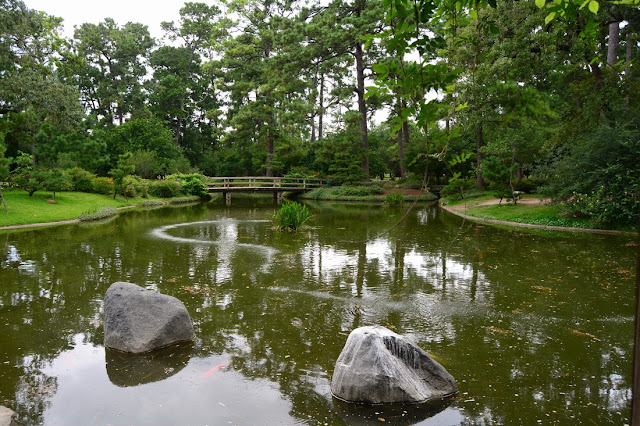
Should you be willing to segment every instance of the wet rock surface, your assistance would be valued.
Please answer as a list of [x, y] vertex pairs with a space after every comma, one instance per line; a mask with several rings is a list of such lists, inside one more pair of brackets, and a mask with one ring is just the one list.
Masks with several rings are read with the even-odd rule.
[[17, 426], [17, 424], [15, 420], [16, 414], [14, 411], [4, 406], [0, 406], [0, 426]]
[[181, 342], [191, 341], [195, 338], [193, 326], [189, 315], [183, 303], [174, 297], [150, 291], [131, 283], [117, 282], [110, 286], [105, 295], [104, 304], [104, 343], [106, 347], [129, 353], [144, 353], [176, 343]]
[[376, 404], [403, 403], [419, 403], [438, 400], [457, 393], [457, 385], [455, 379], [437, 362], [432, 359], [419, 347], [405, 338], [381, 326], [359, 327], [352, 331], [336, 363], [331, 383], [331, 392], [338, 399], [348, 402]]

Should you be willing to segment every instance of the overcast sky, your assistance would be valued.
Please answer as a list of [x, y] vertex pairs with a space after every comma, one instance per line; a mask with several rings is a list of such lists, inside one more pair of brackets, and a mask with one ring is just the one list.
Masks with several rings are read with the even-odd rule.
[[[179, 10], [187, 0], [104, 0], [98, 1], [76, 0], [23, 0], [29, 8], [42, 11], [64, 19], [65, 35], [72, 37], [74, 26], [78, 26], [85, 22], [96, 23], [103, 21], [107, 17], [113, 18], [117, 24], [121, 25], [127, 22], [137, 22], [147, 25], [152, 36], [158, 39], [163, 35], [159, 25], [163, 21], [177, 21], [179, 16]], [[204, 2], [211, 4], [208, 0]]]

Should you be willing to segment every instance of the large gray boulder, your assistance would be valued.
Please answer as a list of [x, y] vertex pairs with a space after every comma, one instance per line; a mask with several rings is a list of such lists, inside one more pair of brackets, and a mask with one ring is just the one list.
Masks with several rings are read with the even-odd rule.
[[157, 293], [143, 288], [131, 283], [117, 282], [110, 286], [105, 295], [104, 304], [104, 343], [106, 347], [130, 353], [144, 353], [179, 342], [192, 341], [195, 337], [193, 326], [189, 315], [183, 303], [174, 297]]
[[14, 411], [4, 406], [0, 406], [0, 426], [17, 426], [17, 424], [15, 420], [16, 414]]
[[348, 402], [377, 404], [394, 403], [419, 403], [442, 399], [458, 392], [456, 380], [438, 363], [432, 359], [420, 348], [405, 338], [381, 326], [359, 327], [352, 331], [336, 363], [331, 383], [331, 392], [336, 398]]

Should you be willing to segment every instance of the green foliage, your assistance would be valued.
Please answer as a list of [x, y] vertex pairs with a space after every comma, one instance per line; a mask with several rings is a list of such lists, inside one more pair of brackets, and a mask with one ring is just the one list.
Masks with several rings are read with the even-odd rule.
[[103, 177], [97, 177], [92, 179], [92, 186], [93, 192], [100, 194], [104, 194], [105, 195], [113, 193], [115, 187], [113, 178]]
[[114, 190], [113, 197], [115, 198], [118, 192], [122, 192], [123, 188], [123, 182], [125, 177], [129, 175], [135, 171], [135, 167], [127, 162], [131, 159], [131, 154], [132, 153], [128, 152], [124, 154], [119, 156], [119, 160], [115, 169], [113, 169], [108, 173], [113, 177], [114, 183]]
[[147, 182], [143, 180], [136, 176], [128, 175], [123, 178], [121, 190], [121, 195], [126, 196], [124, 197], [134, 198], [138, 197], [147, 198], [149, 194], [149, 186]]
[[36, 169], [33, 165], [33, 156], [29, 154], [19, 151], [15, 161], [16, 167], [11, 177], [11, 183], [17, 187], [28, 192], [29, 196], [33, 196], [35, 192], [44, 188], [47, 177], [47, 172], [41, 169]]
[[365, 177], [361, 167], [362, 159], [362, 151], [357, 133], [345, 131], [340, 133], [332, 135], [323, 141], [322, 145], [318, 151], [317, 161], [322, 169], [325, 170], [330, 180], [337, 185], [345, 183], [353, 183], [362, 181]]
[[181, 188], [180, 182], [175, 179], [162, 179], [158, 180], [150, 181], [149, 192], [151, 195], [163, 198], [170, 198], [175, 197], [180, 194]]
[[451, 200], [459, 200], [467, 197], [467, 191], [475, 187], [475, 179], [458, 179], [448, 184], [441, 190], [440, 194], [441, 196]]
[[307, 206], [294, 202], [290, 203], [286, 203], [282, 205], [280, 210], [275, 213], [273, 217], [273, 221], [280, 231], [296, 231], [300, 227], [312, 216]]
[[560, 200], [570, 203], [574, 209], [608, 227], [633, 227], [637, 225], [638, 200], [638, 178], [640, 172], [640, 128], [637, 119], [623, 121], [612, 126], [602, 125], [593, 133], [580, 142], [570, 147], [564, 154], [559, 156], [546, 167], [540, 169], [540, 173], [549, 177], [549, 183], [544, 189], [544, 193]]
[[160, 175], [164, 174], [165, 169], [158, 157], [156, 151], [146, 150], [137, 150], [132, 153], [131, 157], [126, 161], [134, 167], [134, 173], [139, 176], [145, 179], [151, 179], [156, 178]]
[[393, 207], [401, 205], [404, 201], [404, 195], [399, 193], [390, 193], [386, 195], [385, 199], [385, 203], [388, 205]]
[[74, 191], [87, 192], [94, 192], [93, 181], [95, 175], [79, 167], [75, 167], [64, 172], [71, 177], [71, 179]]
[[44, 188], [53, 192], [53, 200], [55, 200], [55, 192], [60, 191], [68, 191], [73, 189], [73, 182], [71, 176], [67, 175], [62, 169], [53, 169], [44, 171]]
[[206, 192], [206, 186], [204, 182], [204, 176], [200, 174], [176, 174], [167, 176], [166, 179], [175, 179], [179, 181], [181, 186], [180, 192], [185, 195], [205, 196]]

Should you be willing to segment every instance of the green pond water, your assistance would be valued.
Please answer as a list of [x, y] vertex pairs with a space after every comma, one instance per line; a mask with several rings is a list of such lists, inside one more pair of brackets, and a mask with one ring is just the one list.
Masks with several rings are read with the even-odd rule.
[[[434, 205], [416, 206], [401, 224], [382, 236], [406, 211], [368, 205], [309, 204], [314, 215], [308, 226], [296, 234], [277, 232], [268, 221], [276, 208], [271, 199], [234, 198], [231, 208], [220, 203], [127, 212], [107, 223], [0, 233], [0, 403], [17, 411], [22, 424], [82, 425], [93, 424], [332, 424], [545, 424], [623, 424], [629, 421], [636, 247], [632, 238], [528, 233], [471, 224], [441, 211]], [[352, 328], [380, 324], [409, 337], [441, 363], [457, 379], [460, 393], [444, 404], [366, 407], [341, 403], [331, 397], [329, 386], [335, 362]], [[197, 338], [193, 345], [170, 348], [147, 356], [129, 356], [103, 348], [102, 301], [109, 284], [125, 280], [181, 299], [191, 314]]]

